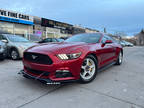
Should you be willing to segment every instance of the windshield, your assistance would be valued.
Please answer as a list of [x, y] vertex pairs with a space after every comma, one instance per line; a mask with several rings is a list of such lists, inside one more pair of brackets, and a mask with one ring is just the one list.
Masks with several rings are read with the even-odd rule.
[[58, 38], [58, 40], [57, 38], [58, 42], [63, 42], [65, 40], [63, 39]]
[[80, 42], [93, 43], [98, 43], [100, 39], [101, 35], [100, 33], [92, 33], [88, 34], [81, 34], [75, 35], [71, 37], [64, 41], [67, 42]]
[[8, 39], [13, 42], [28, 42], [30, 41], [25, 38], [21, 36], [15, 35], [7, 35]]

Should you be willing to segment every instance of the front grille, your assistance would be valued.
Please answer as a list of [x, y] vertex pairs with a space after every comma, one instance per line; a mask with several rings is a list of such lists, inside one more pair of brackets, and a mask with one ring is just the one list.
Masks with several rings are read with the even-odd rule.
[[43, 74], [42, 76], [49, 76], [49, 72], [44, 71], [36, 70], [29, 68], [25, 67], [26, 70], [31, 73], [36, 75], [40, 75]]
[[39, 54], [37, 53], [33, 53], [25, 52], [24, 55], [24, 59], [34, 63], [42, 64], [51, 65], [53, 63], [51, 59], [48, 55]]

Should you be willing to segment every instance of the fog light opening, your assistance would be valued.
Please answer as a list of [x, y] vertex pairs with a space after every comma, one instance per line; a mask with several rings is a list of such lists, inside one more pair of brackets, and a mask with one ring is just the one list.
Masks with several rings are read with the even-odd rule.
[[56, 70], [55, 76], [57, 77], [55, 78], [61, 78], [72, 77], [72, 75], [70, 71], [68, 70]]

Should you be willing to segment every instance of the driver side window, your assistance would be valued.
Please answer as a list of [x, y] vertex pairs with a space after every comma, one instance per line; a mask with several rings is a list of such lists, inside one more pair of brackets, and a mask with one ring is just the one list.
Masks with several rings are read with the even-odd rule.
[[0, 40], [2, 40], [2, 35], [0, 35]]
[[45, 42], [52, 42], [51, 38], [48, 38], [43, 41]]
[[108, 41], [107, 37], [104, 36], [102, 39], [101, 43], [105, 43], [106, 41], [107, 39]]
[[57, 40], [53, 38], [52, 41], [53, 42], [57, 42]]
[[8, 40], [2, 35], [0, 35], [0, 40]]
[[104, 36], [101, 42], [104, 43], [107, 41], [105, 40], [112, 40], [110, 41], [114, 42], [113, 38], [109, 36], [105, 35]]

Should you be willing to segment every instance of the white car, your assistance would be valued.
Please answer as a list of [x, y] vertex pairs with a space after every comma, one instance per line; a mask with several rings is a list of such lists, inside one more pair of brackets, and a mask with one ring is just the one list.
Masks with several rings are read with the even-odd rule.
[[122, 40], [121, 42], [120, 40], [120, 44], [124, 47], [127, 46], [132, 47], [135, 45], [131, 43], [124, 40]]
[[1, 60], [5, 59], [6, 55], [6, 46], [4, 42], [0, 41], [0, 60]]
[[0, 34], [0, 40], [6, 43], [7, 50], [7, 54], [9, 58], [10, 57], [14, 60], [18, 59], [23, 57], [23, 52], [28, 48], [32, 46], [36, 45], [36, 43], [34, 43], [21, 36], [17, 35], [7, 34]]

